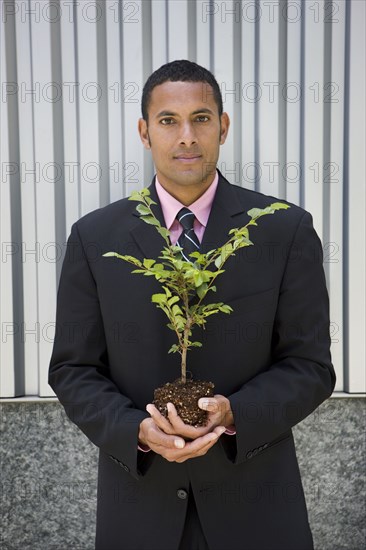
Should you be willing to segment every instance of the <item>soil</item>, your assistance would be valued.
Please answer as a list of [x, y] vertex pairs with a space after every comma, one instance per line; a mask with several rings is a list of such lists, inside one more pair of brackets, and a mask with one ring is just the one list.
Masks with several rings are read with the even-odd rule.
[[169, 382], [155, 390], [153, 403], [164, 417], [168, 417], [166, 404], [169, 402], [173, 403], [179, 415], [185, 423], [197, 427], [201, 427], [206, 425], [208, 420], [208, 412], [200, 409], [197, 403], [199, 398], [204, 397], [213, 397], [214, 393], [214, 385], [212, 382], [188, 379], [184, 384], [180, 378], [173, 382]]

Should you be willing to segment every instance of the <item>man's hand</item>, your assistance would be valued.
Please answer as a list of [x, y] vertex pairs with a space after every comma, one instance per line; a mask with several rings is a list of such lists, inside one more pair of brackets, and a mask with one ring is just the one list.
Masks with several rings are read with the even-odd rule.
[[223, 396], [218, 394], [213, 397], [201, 398], [198, 401], [198, 406], [202, 409], [208, 411], [208, 422], [206, 426], [197, 428], [184, 423], [177, 413], [176, 409], [172, 403], [167, 403], [168, 413], [168, 418], [165, 418], [154, 405], [148, 404], [146, 408], [158, 428], [167, 434], [172, 435], [178, 435], [189, 440], [195, 440], [213, 432], [217, 428], [223, 428], [220, 433], [224, 432], [226, 427], [234, 424], [234, 419], [229, 400]]
[[190, 442], [186, 442], [182, 437], [165, 433], [155, 422], [154, 418], [146, 418], [140, 424], [139, 434], [138, 438], [141, 443], [149, 446], [151, 450], [160, 455], [170, 462], [176, 462], [181, 463], [191, 458], [202, 456], [215, 444], [220, 436], [226, 430], [223, 426], [215, 428], [204, 435], [196, 437], [194, 441]]

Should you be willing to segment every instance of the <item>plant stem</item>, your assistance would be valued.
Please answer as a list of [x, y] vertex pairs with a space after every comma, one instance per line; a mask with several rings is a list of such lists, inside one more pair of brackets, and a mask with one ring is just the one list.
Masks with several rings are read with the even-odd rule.
[[181, 346], [181, 379], [184, 384], [186, 383], [186, 362], [188, 347], [189, 337], [189, 333], [193, 322], [193, 318], [189, 315], [189, 299], [187, 291], [185, 290], [182, 297], [184, 309], [187, 321], [184, 328], [183, 337], [183, 343]]
[[182, 383], [186, 384], [186, 366], [187, 350], [187, 346], [185, 345], [182, 346], [181, 363], [181, 379]]

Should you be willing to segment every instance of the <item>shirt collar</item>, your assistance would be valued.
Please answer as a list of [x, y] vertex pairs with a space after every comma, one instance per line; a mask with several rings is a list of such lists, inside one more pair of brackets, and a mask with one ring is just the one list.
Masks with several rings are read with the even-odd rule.
[[[213, 201], [217, 188], [219, 177], [217, 170], [213, 181], [206, 191], [193, 203], [188, 207], [193, 213], [202, 226], [206, 227], [210, 213]], [[185, 205], [182, 204], [163, 188], [159, 181], [157, 175], [155, 178], [155, 185], [157, 194], [160, 201], [163, 214], [167, 229], [170, 229], [175, 219], [177, 214]]]

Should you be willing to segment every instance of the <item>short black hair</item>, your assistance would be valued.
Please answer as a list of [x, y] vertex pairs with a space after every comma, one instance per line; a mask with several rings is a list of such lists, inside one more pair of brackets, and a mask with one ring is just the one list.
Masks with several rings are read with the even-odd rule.
[[205, 68], [195, 63], [188, 60], [176, 60], [163, 65], [152, 73], [145, 83], [142, 94], [141, 106], [142, 112], [142, 118], [148, 121], [148, 108], [152, 91], [155, 87], [168, 81], [175, 82], [181, 81], [186, 82], [203, 82], [209, 84], [213, 90], [213, 95], [219, 111], [219, 117], [223, 112], [223, 105], [221, 92], [218, 84], [213, 74]]

